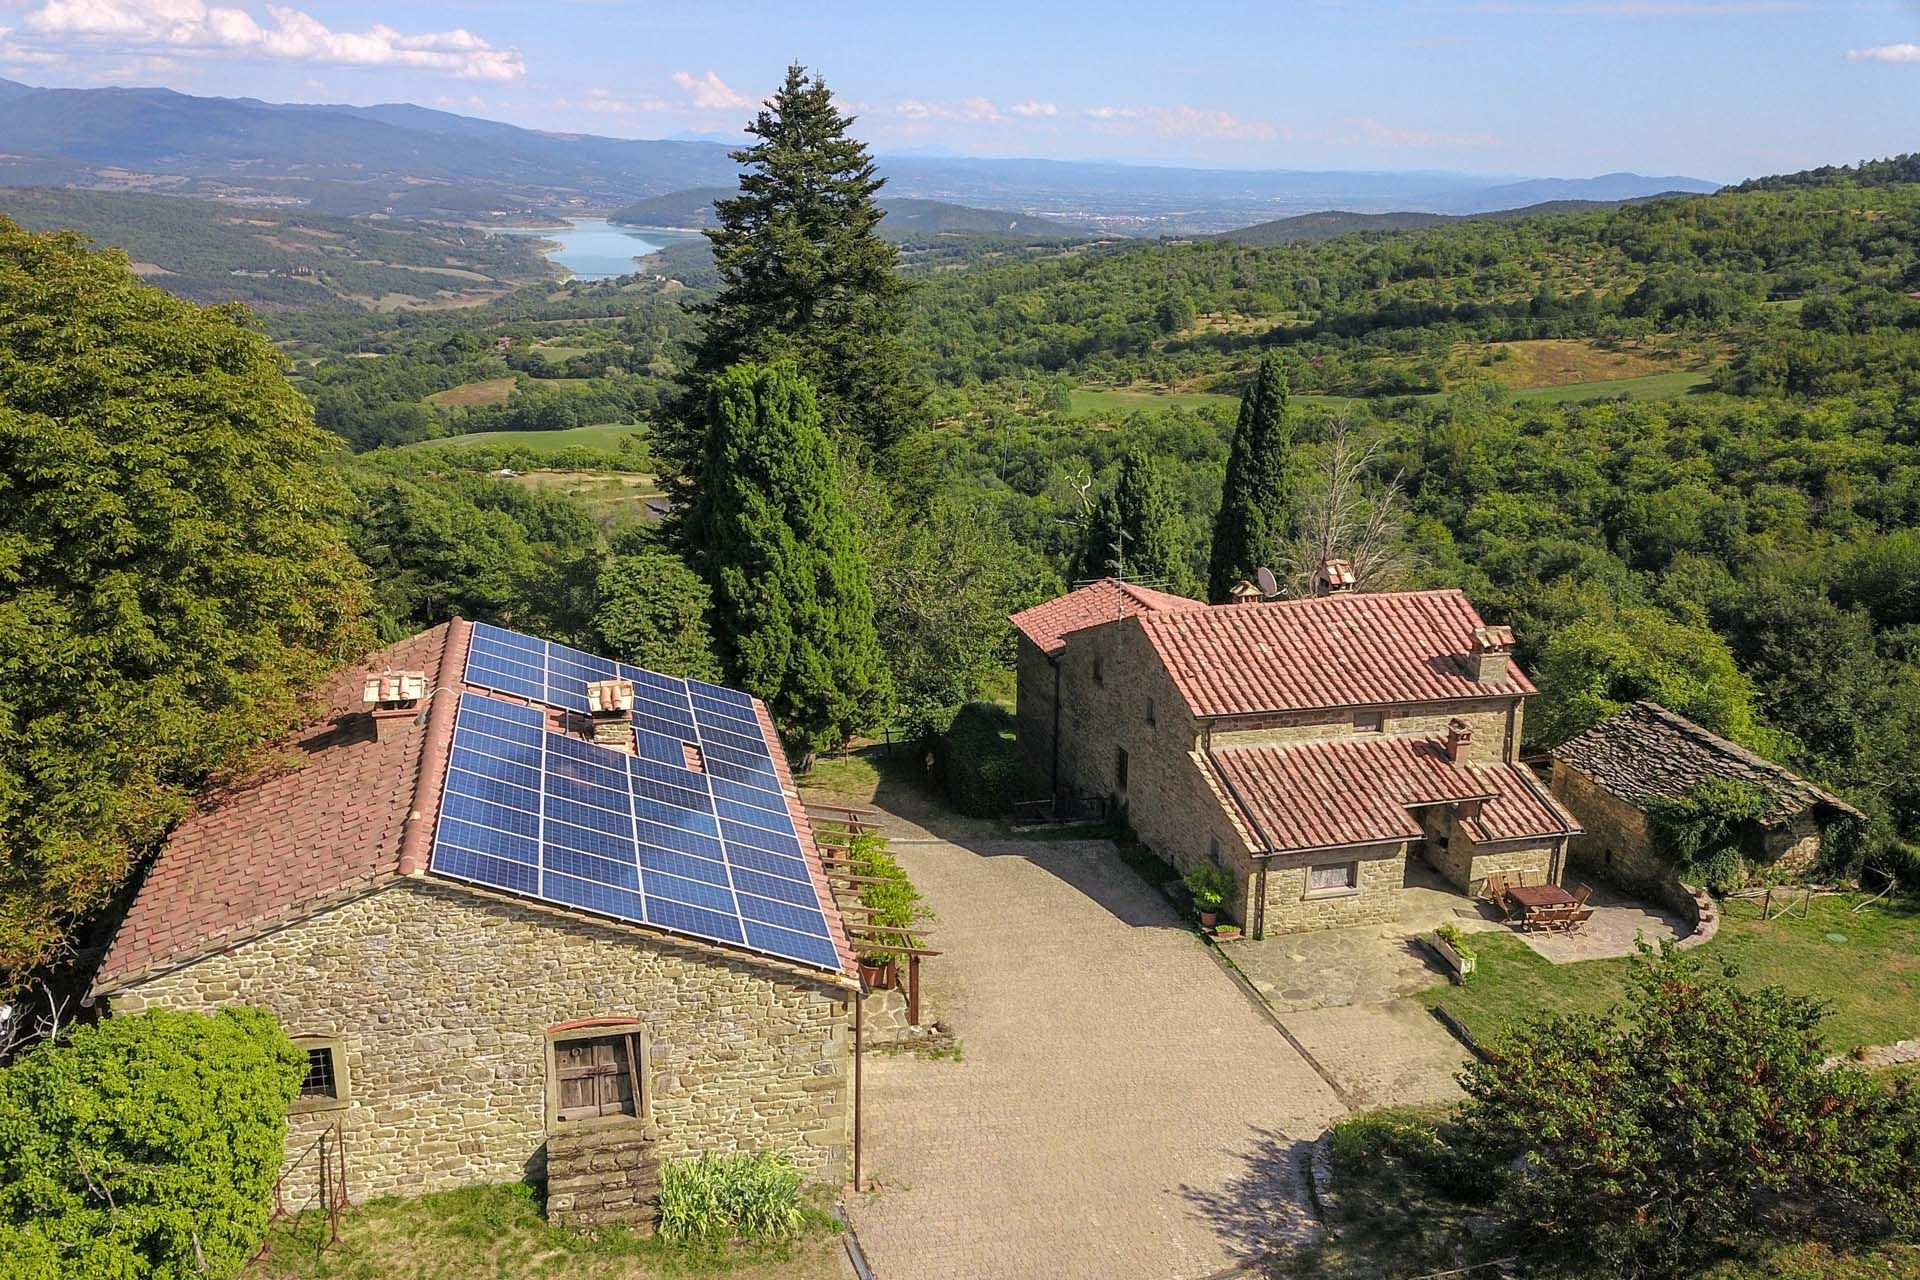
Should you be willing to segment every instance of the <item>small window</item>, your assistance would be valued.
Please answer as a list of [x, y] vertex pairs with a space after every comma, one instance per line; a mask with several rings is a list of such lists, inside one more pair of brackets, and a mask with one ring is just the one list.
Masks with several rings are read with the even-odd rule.
[[1357, 888], [1358, 862], [1320, 865], [1309, 868], [1308, 893], [1335, 893], [1349, 891]]
[[1146, 702], [1145, 711], [1145, 724], [1149, 727], [1155, 726], [1156, 722], [1156, 716], [1153, 702], [1150, 700]]
[[1210, 837], [1209, 856], [1210, 861], [1216, 866], [1223, 866], [1221, 846], [1219, 838], [1215, 835]]
[[307, 1070], [298, 1095], [289, 1109], [295, 1113], [331, 1110], [346, 1106], [349, 1101], [347, 1062], [343, 1042], [338, 1039], [306, 1036], [294, 1038], [296, 1045], [306, 1052]]
[[639, 1117], [645, 1111], [644, 1060], [638, 1029], [615, 1031], [603, 1026], [591, 1026], [563, 1031], [550, 1042], [550, 1104], [552, 1121], [564, 1123], [615, 1117]]
[[1384, 715], [1383, 711], [1362, 711], [1354, 713], [1352, 722], [1354, 733], [1381, 733], [1384, 728]]
[[1118, 748], [1116, 753], [1115, 776], [1115, 786], [1118, 791], [1123, 792], [1127, 791], [1129, 778], [1129, 756], [1125, 748]]
[[1092, 679], [1096, 685], [1104, 685], [1104, 672], [1102, 659], [1096, 655], [1092, 664]]

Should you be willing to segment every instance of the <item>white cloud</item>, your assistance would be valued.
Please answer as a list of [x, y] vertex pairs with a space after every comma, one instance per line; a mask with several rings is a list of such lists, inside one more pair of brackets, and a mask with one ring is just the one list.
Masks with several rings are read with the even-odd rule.
[[755, 105], [752, 100], [734, 90], [722, 81], [711, 69], [701, 78], [684, 71], [674, 71], [672, 78], [679, 87], [690, 95], [693, 107], [704, 110], [727, 110], [749, 108]]
[[1052, 117], [1058, 115], [1058, 108], [1054, 103], [1029, 100], [1025, 102], [1012, 105], [1009, 109], [1013, 115], [1029, 118]]
[[952, 105], [933, 103], [912, 99], [904, 100], [895, 105], [895, 113], [908, 120], [921, 121], [937, 119], [979, 123], [1005, 123], [1008, 119], [991, 100], [981, 97], [972, 97]]
[[18, 41], [39, 52], [119, 52], [180, 55], [225, 55], [356, 67], [398, 67], [439, 72], [465, 78], [502, 81], [520, 79], [525, 73], [525, 63], [518, 51], [497, 48], [465, 28], [409, 35], [379, 22], [360, 32], [336, 32], [303, 10], [267, 3], [264, 21], [245, 8], [205, 4], [202, 0], [46, 0], [23, 17]]
[[1920, 43], [1897, 43], [1889, 45], [1851, 50], [1847, 53], [1848, 60], [1890, 63], [1920, 63]]
[[1102, 106], [1087, 109], [1085, 113], [1099, 131], [1123, 135], [1147, 132], [1170, 138], [1207, 137], [1269, 142], [1292, 136], [1292, 132], [1265, 121], [1245, 119], [1223, 111], [1202, 109], [1183, 104], [1171, 107], [1130, 107]]

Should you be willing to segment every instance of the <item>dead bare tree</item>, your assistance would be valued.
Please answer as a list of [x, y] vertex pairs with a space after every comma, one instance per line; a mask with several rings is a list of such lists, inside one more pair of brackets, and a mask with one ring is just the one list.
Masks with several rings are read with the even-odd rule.
[[1368, 482], [1380, 456], [1377, 442], [1362, 442], [1350, 417], [1341, 414], [1330, 427], [1321, 468], [1310, 478], [1301, 508], [1301, 532], [1288, 549], [1284, 566], [1289, 592], [1296, 596], [1313, 595], [1317, 570], [1327, 560], [1346, 560], [1353, 569], [1356, 591], [1391, 590], [1405, 581], [1411, 566], [1399, 514], [1403, 496], [1400, 475], [1370, 491]]
[[49, 985], [36, 979], [9, 1003], [0, 1004], [0, 1065], [34, 1044], [56, 1040], [65, 1026], [68, 1000], [58, 997]]

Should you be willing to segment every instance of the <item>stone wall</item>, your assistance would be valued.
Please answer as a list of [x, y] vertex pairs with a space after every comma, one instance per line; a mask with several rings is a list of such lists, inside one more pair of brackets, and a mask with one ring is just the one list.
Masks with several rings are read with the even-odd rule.
[[1585, 830], [1569, 840], [1568, 861], [1572, 869], [1628, 887], [1652, 891], [1667, 897], [1678, 883], [1676, 870], [1665, 860], [1654, 854], [1645, 815], [1560, 759], [1552, 762], [1550, 789]]
[[662, 1164], [657, 1157], [658, 1131], [653, 1125], [582, 1124], [550, 1135], [547, 1142], [548, 1182], [546, 1209], [550, 1223], [584, 1228], [618, 1224], [651, 1234], [657, 1223]]
[[647, 1064], [645, 1123], [658, 1133], [654, 1153], [662, 1162], [710, 1151], [785, 1149], [811, 1178], [835, 1184], [845, 1178], [850, 1131], [850, 994], [831, 982], [545, 908], [425, 879], [403, 882], [111, 996], [114, 1014], [153, 1008], [201, 1010], [240, 1002], [270, 1009], [290, 1034], [338, 1037], [344, 1043], [350, 1083], [347, 1107], [292, 1116], [288, 1150], [298, 1152], [336, 1119], [343, 1124], [353, 1200], [544, 1175], [547, 1137], [546, 1028], [587, 1018], [630, 1018], [639, 1022]]
[[1054, 795], [1054, 749], [1055, 669], [1053, 663], [1039, 646], [1021, 633], [1017, 638], [1016, 734], [1027, 770], [1025, 799], [1036, 799]]
[[[1388, 922], [1398, 918], [1407, 872], [1407, 844], [1372, 846], [1341, 855], [1320, 854], [1270, 861], [1267, 871], [1264, 932], [1270, 935]], [[1359, 860], [1357, 889], [1348, 893], [1307, 895], [1309, 863], [1331, 863]]]
[[[1371, 709], [1382, 711], [1384, 735], [1445, 739], [1449, 720], [1462, 718], [1472, 727], [1473, 739], [1468, 758], [1473, 763], [1500, 763], [1510, 759], [1509, 748], [1517, 752], [1522, 726], [1521, 700], [1508, 697], [1425, 704], [1406, 704]], [[1214, 723], [1208, 739], [1215, 748], [1293, 745], [1354, 736], [1354, 708], [1335, 711], [1296, 712], [1237, 717]], [[1509, 712], [1512, 718], [1512, 731], [1509, 735]]]

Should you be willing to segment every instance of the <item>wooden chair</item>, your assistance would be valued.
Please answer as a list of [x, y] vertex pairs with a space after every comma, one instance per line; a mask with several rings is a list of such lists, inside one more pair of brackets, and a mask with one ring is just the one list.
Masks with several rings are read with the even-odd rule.
[[1565, 928], [1568, 933], [1576, 933], [1581, 930], [1594, 914], [1594, 909], [1583, 905], [1576, 905], [1568, 915]]
[[[1585, 908], [1593, 893], [1592, 885], [1582, 883], [1573, 895], [1573, 900], [1576, 907]], [[1587, 914], [1591, 916], [1591, 910]]]
[[1507, 873], [1491, 873], [1485, 878], [1483, 891], [1487, 899], [1504, 913], [1508, 910], [1506, 902], [1506, 895], [1509, 884]]

